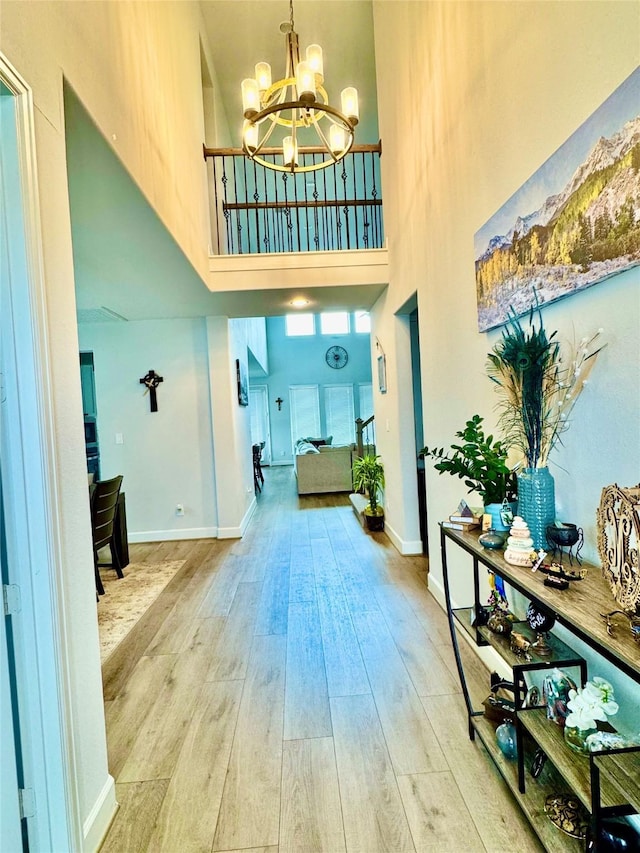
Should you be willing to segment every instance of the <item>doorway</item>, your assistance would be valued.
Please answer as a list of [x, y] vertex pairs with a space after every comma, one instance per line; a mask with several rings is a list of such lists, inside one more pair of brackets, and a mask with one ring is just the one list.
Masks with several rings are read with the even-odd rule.
[[[404, 405], [405, 417], [413, 419], [414, 460], [413, 469], [416, 479], [417, 517], [422, 553], [428, 556], [428, 534], [425, 471], [424, 461], [419, 452], [424, 446], [422, 390], [418, 305], [417, 293], [414, 293], [395, 314], [402, 323], [404, 347], [403, 358], [410, 367], [410, 388]], [[410, 476], [407, 462], [406, 478]]]
[[261, 459], [261, 464], [269, 466], [271, 463], [271, 446], [268, 389], [266, 385], [251, 386], [249, 394], [250, 402], [251, 434], [251, 441], [253, 445], [264, 443]]
[[56, 541], [58, 530], [49, 374], [46, 368], [44, 297], [33, 108], [30, 88], [0, 53], [0, 375], [1, 541], [2, 583], [10, 587], [10, 615], [4, 617], [0, 635], [2, 663], [2, 833], [0, 849], [60, 850], [80, 849], [82, 843], [68, 715], [69, 677], [62, 663], [62, 573]]

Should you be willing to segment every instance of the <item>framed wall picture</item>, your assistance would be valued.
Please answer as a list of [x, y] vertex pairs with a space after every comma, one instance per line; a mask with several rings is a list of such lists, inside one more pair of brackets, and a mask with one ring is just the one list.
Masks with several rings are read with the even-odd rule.
[[384, 354], [382, 354], [377, 357], [378, 375], [378, 381], [379, 389], [380, 393], [386, 393], [387, 389], [386, 374], [386, 358]]
[[533, 308], [574, 294], [640, 264], [640, 197], [638, 193], [640, 162], [640, 70], [639, 66], [586, 121], [486, 223], [475, 235], [475, 265], [479, 331], [483, 332], [508, 322], [511, 311], [521, 317]]
[[239, 406], [248, 406], [249, 402], [248, 389], [248, 383], [246, 369], [239, 359], [236, 359], [236, 374], [237, 380], [238, 400]]

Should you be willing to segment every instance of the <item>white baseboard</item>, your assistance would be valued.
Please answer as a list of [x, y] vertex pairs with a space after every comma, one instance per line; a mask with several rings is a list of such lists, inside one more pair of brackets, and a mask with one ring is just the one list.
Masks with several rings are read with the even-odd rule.
[[115, 783], [112, 776], [108, 775], [106, 782], [83, 825], [83, 849], [89, 853], [95, 853], [102, 843], [109, 829], [119, 807], [116, 800]]
[[272, 460], [270, 464], [270, 467], [281, 466], [293, 466], [293, 460], [291, 459], [286, 459], [281, 461], [279, 460]]
[[257, 501], [255, 495], [243, 518], [240, 526], [241, 532], [241, 536], [244, 536], [255, 511], [257, 507]]
[[253, 498], [239, 525], [240, 526], [226, 527], [219, 527], [217, 538], [221, 539], [242, 538], [246, 531], [257, 506], [257, 502], [255, 496]]
[[209, 538], [219, 538], [218, 527], [205, 527], [199, 528], [160, 530], [128, 532], [128, 541], [131, 543], [141, 543], [161, 541], [187, 540]]
[[398, 535], [392, 526], [388, 524], [385, 518], [385, 525], [384, 529], [389, 538], [400, 554], [405, 556], [423, 554], [423, 546], [421, 540], [413, 541], [405, 541]]

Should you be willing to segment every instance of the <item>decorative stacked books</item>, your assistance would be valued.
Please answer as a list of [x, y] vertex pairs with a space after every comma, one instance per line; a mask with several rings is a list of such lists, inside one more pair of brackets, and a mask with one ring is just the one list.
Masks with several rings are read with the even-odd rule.
[[480, 527], [482, 520], [482, 511], [469, 507], [465, 500], [461, 500], [455, 512], [449, 516], [448, 520], [442, 522], [442, 526], [447, 528], [465, 531]]
[[513, 521], [504, 556], [505, 561], [512, 565], [529, 567], [533, 564], [531, 558], [533, 547], [533, 539], [531, 538], [529, 529], [525, 521], [521, 517], [516, 516]]

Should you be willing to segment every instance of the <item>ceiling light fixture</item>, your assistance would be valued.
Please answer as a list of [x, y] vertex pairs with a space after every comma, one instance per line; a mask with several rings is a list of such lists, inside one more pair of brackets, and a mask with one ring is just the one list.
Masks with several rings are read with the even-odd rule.
[[311, 301], [305, 298], [299, 297], [294, 299], [290, 301], [290, 305], [295, 308], [301, 308], [306, 307]]
[[[290, 0], [290, 21], [280, 24], [280, 30], [286, 37], [286, 69], [284, 78], [272, 84], [270, 64], [259, 61], [254, 68], [256, 76], [242, 81], [243, 112], [245, 120], [243, 130], [243, 150], [249, 158], [272, 170], [295, 173], [316, 171], [338, 162], [348, 153], [354, 143], [354, 130], [359, 120], [358, 94], [356, 88], [348, 87], [341, 92], [341, 111], [331, 106], [324, 86], [322, 48], [315, 44], [306, 47], [306, 60], [300, 60], [298, 36], [294, 29], [293, 0]], [[315, 130], [321, 145], [303, 147], [299, 145], [299, 135], [311, 128]], [[280, 142], [282, 149], [266, 149], [265, 146], [277, 127], [285, 134]], [[300, 165], [300, 155], [305, 153], [321, 154], [322, 158], [316, 162]], [[265, 159], [261, 154], [282, 153], [283, 163]], [[328, 127], [328, 139], [325, 131]]]

